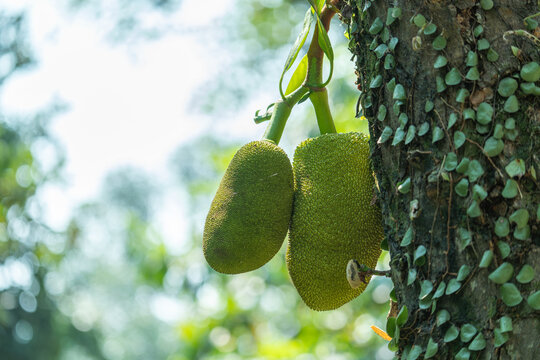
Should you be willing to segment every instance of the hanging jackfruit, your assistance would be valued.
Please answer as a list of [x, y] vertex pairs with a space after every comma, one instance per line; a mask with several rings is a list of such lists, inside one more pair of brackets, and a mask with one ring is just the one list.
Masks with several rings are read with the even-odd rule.
[[288, 270], [294, 285], [305, 303], [314, 310], [330, 310], [338, 308], [362, 293], [367, 285], [363, 284], [353, 290], [349, 284], [346, 274], [347, 263], [352, 259], [371, 268], [375, 267], [381, 252], [380, 243], [383, 238], [381, 215], [379, 208], [372, 204], [374, 192], [374, 183], [369, 156], [368, 138], [364, 135], [356, 133], [326, 134], [302, 142], [295, 151], [293, 165], [295, 180], [295, 195], [286, 257]]
[[228, 274], [235, 274], [249, 271], [259, 268], [271, 259], [280, 248], [287, 233], [291, 215], [294, 183], [291, 163], [286, 154], [281, 148], [269, 141], [262, 140], [248, 143], [238, 150], [228, 166], [214, 198], [207, 216], [203, 236], [203, 251], [208, 264], [217, 271]]

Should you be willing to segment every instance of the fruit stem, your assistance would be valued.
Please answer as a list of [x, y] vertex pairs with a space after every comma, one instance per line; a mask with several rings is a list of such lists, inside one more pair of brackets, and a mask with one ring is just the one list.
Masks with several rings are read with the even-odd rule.
[[306, 86], [302, 86], [284, 98], [275, 103], [269, 123], [263, 136], [263, 140], [268, 140], [278, 145], [282, 135], [286, 123], [294, 106], [309, 90]]
[[[310, 98], [315, 110], [318, 126], [321, 134], [332, 133], [337, 133], [332, 117], [328, 101], [328, 93], [326, 87], [320, 87], [323, 82], [323, 65], [324, 53], [319, 44], [319, 25], [317, 22], [314, 32], [307, 54], [308, 62], [307, 72], [305, 84], [311, 91]], [[321, 23], [328, 32], [331, 20], [337, 11], [335, 7], [325, 5], [320, 14]]]
[[326, 88], [323, 88], [318, 91], [313, 91], [310, 95], [310, 99], [314, 107], [316, 115], [318, 126], [321, 134], [331, 133], [335, 133], [337, 132], [334, 124], [328, 101], [328, 94]]

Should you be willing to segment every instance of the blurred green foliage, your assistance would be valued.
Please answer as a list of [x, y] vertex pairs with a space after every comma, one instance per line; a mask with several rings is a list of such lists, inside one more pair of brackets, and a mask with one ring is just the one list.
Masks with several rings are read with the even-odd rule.
[[[201, 242], [204, 219], [213, 195], [230, 159], [242, 144], [238, 139], [225, 140], [210, 134], [181, 145], [169, 160], [173, 180], [168, 181], [133, 167], [119, 168], [104, 180], [102, 196], [79, 206], [72, 215], [69, 226], [61, 232], [48, 228], [40, 215], [42, 206], [54, 209], [54, 204], [39, 203], [39, 192], [57, 180], [63, 159], [59, 150], [52, 167], [44, 169], [38, 158], [41, 147], [55, 142], [47, 132], [47, 122], [56, 112], [55, 107], [25, 119], [11, 119], [0, 113], [0, 187], [0, 354], [2, 359], [165, 359], [169, 360], [200, 359], [388, 359], [387, 343], [372, 332], [370, 325], [384, 326], [391, 282], [387, 279], [376, 277], [360, 297], [335, 311], [315, 312], [304, 306], [289, 279], [284, 260], [285, 245], [267, 265], [251, 273], [227, 276], [212, 271], [202, 257]], [[199, 110], [214, 111], [231, 105], [237, 109], [258, 86], [277, 88], [278, 73], [307, 6], [307, 1], [238, 0], [237, 7], [222, 24], [225, 30], [215, 35], [238, 56], [233, 69], [204, 90], [216, 107], [199, 106]], [[181, 10], [181, 1], [111, 1], [78, 0], [68, 3], [79, 11], [90, 9], [95, 15], [116, 19], [113, 28], [117, 40], [149, 33], [142, 25], [145, 11], [151, 9], [165, 15]], [[336, 73], [330, 89], [337, 129], [341, 131], [365, 131], [366, 122], [354, 118], [356, 99], [352, 69], [344, 39], [336, 43]], [[12, 43], [0, 40], [2, 54], [10, 54], [17, 60], [10, 74], [30, 63], [31, 57], [24, 33], [24, 16], [0, 15], [0, 35], [14, 33]], [[287, 127], [284, 143], [290, 150], [305, 137], [318, 135], [313, 113], [306, 102]], [[158, 28], [149, 32], [156, 36], [168, 29]], [[176, 231], [164, 233], [164, 222]], [[387, 265], [388, 255], [383, 251], [382, 263]]]

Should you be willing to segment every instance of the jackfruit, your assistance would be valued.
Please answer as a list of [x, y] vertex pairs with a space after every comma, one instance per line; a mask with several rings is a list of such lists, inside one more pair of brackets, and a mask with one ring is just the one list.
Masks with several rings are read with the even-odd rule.
[[279, 250], [287, 233], [291, 217], [294, 183], [291, 163], [285, 152], [271, 141], [262, 140], [251, 142], [240, 148], [231, 161], [221, 181], [207, 216], [203, 236], [203, 253], [209, 265], [216, 271], [228, 274], [235, 274], [249, 271], [259, 268], [271, 259]]
[[336, 309], [362, 293], [368, 284], [362, 284], [353, 290], [347, 279], [346, 270], [349, 260], [355, 259], [362, 264], [374, 269], [381, 252], [380, 244], [383, 237], [382, 222], [380, 209], [372, 203], [374, 192], [374, 178], [372, 174], [367, 136], [359, 133], [347, 133], [343, 134], [325, 134], [302, 142], [295, 151], [293, 162], [295, 185], [294, 203], [286, 258], [288, 270], [292, 281], [304, 302], [311, 308], [318, 311]]

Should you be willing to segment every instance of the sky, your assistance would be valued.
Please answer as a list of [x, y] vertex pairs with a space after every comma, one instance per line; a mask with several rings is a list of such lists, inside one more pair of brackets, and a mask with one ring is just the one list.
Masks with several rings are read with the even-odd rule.
[[[46, 209], [45, 220], [52, 227], [59, 230], [65, 228], [73, 209], [79, 204], [94, 199], [99, 195], [104, 177], [110, 170], [127, 165], [133, 165], [155, 175], [166, 188], [171, 181], [168, 169], [171, 153], [180, 145], [216, 127], [209, 117], [189, 110], [191, 94], [219, 71], [222, 58], [208, 55], [207, 44], [199, 38], [196, 32], [173, 32], [155, 40], [119, 45], [107, 41], [107, 18], [98, 22], [93, 17], [67, 11], [60, 1], [3, 0], [3, 7], [13, 10], [26, 9], [31, 47], [37, 60], [36, 65], [11, 77], [4, 86], [0, 105], [7, 114], [32, 114], [44, 108], [56, 99], [68, 105], [68, 110], [53, 118], [51, 132], [61, 143], [65, 151], [67, 160], [63, 175], [63, 184], [45, 186], [39, 194], [44, 203], [55, 205]], [[220, 1], [210, 6], [198, 0], [184, 0], [173, 22], [187, 27], [204, 27], [225, 14], [233, 0]], [[182, 194], [173, 194], [170, 201], [171, 211], [161, 213], [178, 214], [168, 219], [161, 219], [165, 224], [164, 235], [174, 232], [173, 243], [181, 232], [178, 221], [183, 210], [180, 204]], [[235, 118], [225, 119], [225, 122], [242, 122], [243, 136], [259, 137], [264, 129], [255, 125], [251, 120], [254, 110], [246, 107]], [[35, 156], [46, 161], [47, 153], [39, 150]], [[205, 17], [195, 16], [203, 12]], [[220, 56], [228, 56], [225, 50]]]

